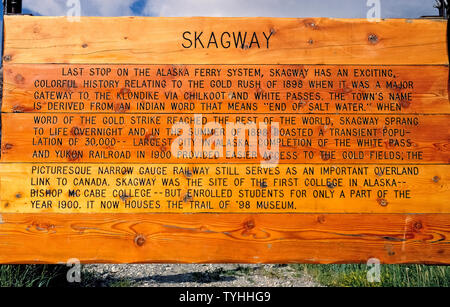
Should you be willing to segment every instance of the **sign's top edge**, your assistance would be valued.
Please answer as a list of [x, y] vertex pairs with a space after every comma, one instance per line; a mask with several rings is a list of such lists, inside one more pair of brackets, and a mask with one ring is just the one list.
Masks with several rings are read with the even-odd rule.
[[[269, 17], [265, 16], [251, 17], [221, 17], [199, 16], [166, 17], [146, 16], [116, 16], [112, 17], [106, 16], [80, 16], [81, 19], [144, 19], [155, 19], [153, 20], [162, 19], [204, 19], [219, 20], [217, 19], [226, 20], [246, 20], [250, 19], [271, 20], [312, 20], [310, 19], [319, 20], [345, 21], [368, 22], [374, 22], [364, 18], [346, 18], [324, 17]], [[446, 23], [448, 21], [443, 18], [381, 18], [379, 22], [390, 22], [388, 21], [400, 22], [425, 21], [442, 22]], [[66, 19], [68, 16], [44, 16], [22, 15], [5, 15], [4, 19], [31, 19]]]

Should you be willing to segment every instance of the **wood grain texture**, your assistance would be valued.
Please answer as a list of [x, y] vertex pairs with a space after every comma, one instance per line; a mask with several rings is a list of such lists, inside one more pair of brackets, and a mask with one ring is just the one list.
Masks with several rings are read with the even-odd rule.
[[394, 263], [413, 263], [448, 264], [450, 249], [450, 215], [380, 215], [340, 214], [308, 215], [292, 214], [261, 215], [229, 214], [158, 215], [147, 214], [137, 215], [55, 214], [38, 215], [15, 214], [2, 214], [0, 244], [1, 248], [0, 263], [63, 263], [74, 257], [86, 263], [138, 263], [149, 262], [222, 263], [226, 262], [239, 263], [290, 263], [294, 262], [317, 263], [367, 262], [369, 258], [378, 258], [383, 264]]
[[[365, 20], [316, 18], [293, 19], [267, 18], [156, 18], [122, 17], [116, 18], [82, 17], [80, 22], [69, 22], [66, 17], [5, 16], [5, 43], [4, 48], [5, 102], [2, 109], [2, 160], [0, 167], [0, 263], [64, 263], [71, 258], [77, 258], [85, 263], [145, 263], [153, 262], [214, 263], [230, 262], [235, 263], [366, 263], [369, 258], [377, 258], [383, 263], [415, 263], [450, 264], [449, 154], [449, 121], [448, 84], [447, 22], [434, 20], [383, 20], [377, 23]], [[421, 171], [419, 176], [396, 176], [403, 182], [401, 188], [412, 188], [413, 199], [349, 199], [325, 202], [309, 198], [293, 213], [251, 213], [244, 210], [231, 210], [226, 213], [98, 213], [61, 213], [41, 209], [36, 213], [29, 213], [30, 173], [30, 157], [33, 116], [46, 110], [35, 110], [32, 84], [35, 79], [58, 79], [55, 70], [60, 65], [84, 65], [163, 64], [167, 65], [214, 64], [255, 64], [344, 65], [349, 66], [366, 65], [393, 66], [400, 71], [399, 77], [415, 81], [412, 103], [400, 102], [404, 113], [420, 113], [422, 124], [412, 128], [417, 149], [425, 151], [425, 160], [416, 163], [432, 163], [437, 165], [418, 165]], [[203, 41], [208, 41], [210, 32], [256, 32], [259, 37], [264, 33], [271, 33], [270, 48], [250, 46], [248, 40], [238, 48], [182, 48], [184, 31], [204, 32]], [[131, 116], [139, 110], [112, 110], [110, 116]], [[86, 161], [99, 161], [85, 159], [78, 161], [63, 161], [74, 165], [87, 165]], [[322, 161], [315, 162], [337, 165], [337, 161]], [[368, 108], [366, 112], [376, 116], [377, 111]], [[391, 116], [403, 117], [397, 109]], [[271, 113], [263, 106], [261, 113]]]
[[[227, 156], [227, 152], [231, 152], [225, 145], [220, 148], [223, 157], [207, 156], [189, 156], [192, 152], [182, 148], [183, 154], [172, 151], [171, 146], [180, 133], [174, 133], [174, 119], [187, 118], [195, 119], [192, 114], [159, 115], [160, 124], [136, 124], [139, 114], [88, 114], [96, 117], [96, 125], [84, 123], [81, 115], [69, 115], [73, 117], [72, 124], [64, 124], [65, 114], [11, 113], [2, 113], [2, 121], [4, 125], [2, 139], [2, 152], [1, 161], [6, 162], [122, 162], [175, 163], [191, 162], [256, 163], [264, 160], [260, 151], [246, 146], [245, 150], [255, 152], [255, 157], [244, 158]], [[267, 115], [280, 125], [279, 163], [413, 163], [448, 163], [450, 159], [450, 131], [446, 127], [450, 119], [450, 115], [365, 115], [319, 115], [315, 117], [322, 121], [311, 125], [302, 122], [312, 115], [290, 115], [296, 119], [296, 124], [282, 124], [282, 115], [247, 114], [241, 115], [230, 114], [227, 118], [230, 123], [241, 122], [245, 124], [250, 121], [257, 122], [251, 139], [257, 142], [256, 130]], [[343, 135], [341, 131], [353, 128], [363, 128], [374, 132], [365, 136]], [[358, 140], [372, 140], [381, 140], [378, 144], [358, 145]], [[104, 132], [98, 132], [94, 128], [117, 129], [110, 136]], [[202, 117], [211, 122], [217, 121], [218, 115], [206, 114]], [[335, 139], [344, 140], [349, 138], [349, 147], [336, 144]], [[52, 121], [42, 124], [35, 123], [42, 117], [50, 116]], [[228, 136], [224, 125], [219, 125], [223, 128], [222, 143], [226, 145]], [[49, 135], [59, 128], [65, 130], [65, 135]], [[305, 150], [314, 152], [314, 158], [305, 158]], [[319, 139], [328, 139], [326, 146], [319, 146]], [[49, 151], [48, 157], [42, 157], [38, 153], [45, 150]], [[422, 159], [407, 153], [421, 152]], [[324, 151], [334, 151], [335, 157], [328, 156]], [[44, 132], [40, 135], [36, 134], [36, 128], [42, 128]], [[144, 129], [137, 135], [133, 130], [137, 128]], [[161, 156], [152, 157], [152, 152], [160, 152]], [[70, 139], [77, 139], [78, 143], [74, 145], [70, 143]], [[101, 143], [103, 138], [115, 143]], [[144, 151], [146, 156], [139, 156], [138, 151]], [[310, 143], [300, 143], [299, 140], [309, 140]], [[202, 136], [205, 140], [211, 136], [206, 134]], [[189, 124], [191, 129], [200, 125]], [[124, 154], [115, 156], [116, 151]], [[250, 137], [246, 135], [246, 140], [250, 142]], [[50, 143], [52, 138], [56, 143]], [[359, 156], [360, 151], [364, 156]], [[381, 152], [381, 156], [376, 155]]]
[[[370, 22], [365, 19], [338, 19], [316, 18], [299, 19], [289, 18], [202, 18], [162, 18], [120, 17], [116, 18], [82, 17], [80, 22], [69, 22], [66, 17], [5, 16], [5, 63], [121, 63], [198, 64], [202, 63], [235, 64], [237, 59], [243, 64], [295, 64], [422, 64], [448, 64], [445, 21], [392, 19], [379, 22]], [[211, 32], [250, 32], [248, 40], [252, 32], [271, 33], [270, 48], [232, 48], [186, 49], [182, 47], [182, 34], [186, 31], [197, 32], [205, 31], [204, 38], [207, 42]]]
[[[177, 107], [186, 102], [195, 102], [194, 108], [185, 111], [200, 113], [242, 113], [249, 110], [245, 103], [256, 104], [256, 108], [251, 108], [252, 113], [269, 113], [276, 109], [276, 103], [285, 102], [288, 107], [282, 112], [293, 113], [322, 113], [345, 112], [357, 110], [358, 113], [383, 113], [396, 111], [400, 113], [450, 113], [450, 105], [448, 95], [448, 66], [359, 66], [285, 65], [106, 65], [14, 64], [4, 64], [4, 91], [2, 108], [3, 112], [66, 112], [77, 113], [100, 112], [123, 112], [162, 113], [183, 112], [178, 108], [173, 108], [173, 102]], [[138, 105], [143, 99], [134, 99], [118, 100], [117, 96], [127, 93], [154, 92], [152, 99], [144, 99], [154, 105], [164, 103], [164, 109], [155, 108], [143, 109]], [[210, 103], [210, 100], [198, 101], [184, 97], [191, 92], [202, 93], [226, 93], [221, 97], [211, 101], [216, 103], [216, 108], [206, 109], [200, 103]], [[228, 71], [234, 69], [258, 69], [262, 76], [251, 77], [228, 76]], [[113, 88], [95, 88], [86, 86], [85, 81], [99, 81], [117, 81], [118, 85]], [[165, 83], [166, 88], [156, 87], [130, 87], [131, 80], [141, 86], [148, 80]], [[366, 76], [364, 72], [374, 70], [392, 70], [393, 76], [384, 77]], [[70, 94], [72, 98], [54, 99], [36, 98], [35, 94], [42, 95], [48, 92], [62, 95]], [[334, 88], [311, 88], [309, 81], [332, 81]], [[272, 98], [256, 99], [256, 94], [275, 91], [280, 93], [278, 100]], [[170, 70], [188, 71], [189, 75], [177, 76], [158, 76], [158, 71], [163, 71], [166, 75]], [[231, 81], [231, 87], [217, 88], [211, 87], [211, 82], [216, 80]], [[220, 70], [220, 76], [198, 76], [198, 70]], [[91, 69], [112, 69], [108, 76], [91, 75]], [[204, 87], [194, 89], [189, 86], [189, 80], [204, 80]], [[51, 88], [52, 81], [74, 81], [76, 88], [68, 87], [66, 83]], [[282, 83], [287, 80], [303, 83], [301, 88], [288, 88]], [[411, 92], [411, 100], [391, 99], [390, 94], [407, 94]], [[261, 83], [253, 88], [243, 88], [239, 81], [243, 80]], [[276, 76], [274, 70], [296, 73], [300, 76]], [[135, 69], [149, 69], [148, 76], [136, 76]], [[330, 72], [331, 77], [315, 76], [316, 69]], [[344, 94], [344, 100], [330, 100], [331, 93]], [[321, 97], [312, 99], [300, 97], [299, 93], [311, 93]], [[232, 94], [247, 92], [249, 99], [233, 98]], [[405, 88], [387, 88], [390, 82], [408, 86]], [[184, 83], [181, 88], [174, 88], [171, 80], [179, 80]], [[376, 93], [376, 98], [363, 100], [361, 95]], [[340, 70], [348, 70], [349, 77], [337, 77]], [[270, 80], [277, 81], [275, 88], [268, 88], [266, 82]], [[120, 103], [130, 103], [130, 108], [120, 111]], [[83, 75], [70, 76], [69, 70], [79, 72], [83, 68]], [[97, 95], [109, 93], [111, 99], [99, 99]], [[79, 92], [88, 93], [89, 99], [80, 99]], [[124, 69], [130, 73], [127, 77], [117, 75]], [[177, 94], [177, 98], [164, 96], [168, 92]], [[340, 81], [346, 81], [345, 89], [339, 86]], [[329, 103], [329, 108], [315, 106]], [[387, 104], [389, 108], [380, 108], [379, 104]], [[235, 109], [228, 107], [230, 103], [234, 103]], [[40, 108], [36, 108], [34, 103], [40, 103]], [[306, 77], [300, 74], [307, 70]], [[379, 99], [380, 93], [384, 99]], [[338, 110], [337, 105], [343, 107]], [[221, 106], [217, 107], [219, 101]], [[304, 105], [299, 104], [300, 100]]]
[[[417, 175], [409, 174], [398, 175], [385, 173], [395, 171], [400, 172], [409, 166], [401, 165], [393, 167], [388, 165], [370, 166], [366, 172], [356, 175], [348, 170], [351, 166], [334, 164], [332, 168], [346, 171], [347, 175], [321, 174], [331, 169], [325, 165], [281, 165], [271, 171], [271, 175], [258, 174], [260, 165], [238, 165], [228, 164], [225, 172], [222, 165], [197, 164], [193, 165], [135, 164], [121, 164], [128, 170], [124, 174], [106, 175], [99, 175], [98, 168], [120, 167], [116, 164], [79, 164], [83, 167], [89, 167], [91, 174], [55, 174], [52, 170], [65, 167], [67, 172], [70, 164], [1, 163], [0, 168], [0, 213], [105, 213], [105, 217], [113, 213], [175, 213], [179, 214], [194, 213], [373, 213], [450, 213], [450, 205], [445, 200], [450, 198], [450, 165], [418, 166]], [[187, 175], [173, 172], [173, 168], [184, 168], [190, 170], [189, 180], [202, 180], [201, 186], [188, 185]], [[167, 168], [165, 175], [148, 175], [139, 173], [147, 167]], [[226, 184], [209, 181], [218, 178], [227, 178]], [[408, 197], [400, 196], [396, 191], [409, 191]], [[136, 180], [145, 184], [128, 184], [129, 180]], [[220, 207], [220, 201], [230, 201], [226, 207]], [[68, 179], [64, 186], [55, 178]], [[350, 179], [358, 180], [357, 186], [350, 185]], [[69, 202], [78, 201], [77, 206], [68, 206]], [[265, 179], [266, 185], [262, 186], [257, 180]], [[166, 178], [171, 178], [180, 184], [170, 183]], [[313, 168], [314, 175], [303, 173]], [[207, 174], [200, 174], [200, 169], [207, 169]], [[49, 178], [49, 181], [39, 182], [39, 178]], [[104, 196], [94, 194], [104, 189]], [[296, 180], [296, 184], [289, 186], [289, 182], [282, 179], [290, 180], [291, 184]], [[92, 207], [87, 205], [87, 201], [93, 201]], [[80, 193], [70, 195], [70, 190]], [[229, 190], [230, 194], [220, 194]], [[59, 206], [58, 201], [66, 201]], [[385, 194], [377, 193], [385, 190]], [[168, 200], [173, 203], [169, 207]], [[163, 179], [169, 182], [164, 184]], [[230, 174], [225, 174], [230, 169]]]

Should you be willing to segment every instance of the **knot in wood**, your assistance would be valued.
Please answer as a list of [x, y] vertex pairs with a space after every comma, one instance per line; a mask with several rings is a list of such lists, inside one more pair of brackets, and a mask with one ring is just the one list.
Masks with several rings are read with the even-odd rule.
[[134, 240], [136, 245], [139, 246], [143, 246], [145, 244], [146, 240], [144, 236], [142, 235], [138, 235], [134, 238], [136, 239]]
[[13, 144], [7, 143], [3, 146], [4, 150], [9, 150], [13, 148]]
[[375, 44], [378, 43], [378, 39], [379, 40], [377, 35], [373, 34], [371, 34], [368, 36], [368, 40], [371, 44]]
[[185, 174], [185, 177], [190, 178], [193, 176], [193, 171], [192, 173], [191, 169], [188, 169]]
[[247, 220], [246, 222], [245, 220], [244, 227], [247, 229], [245, 230], [250, 230], [254, 228], [255, 228], [255, 224], [253, 220]]
[[329, 181], [327, 182], [327, 186], [329, 189], [333, 189], [337, 186], [335, 182]]
[[416, 232], [420, 231], [423, 227], [422, 223], [419, 221], [415, 221], [417, 222], [414, 222], [413, 226], [413, 230]]
[[388, 204], [387, 200], [385, 199], [379, 199], [377, 200], [380, 206], [386, 207]]

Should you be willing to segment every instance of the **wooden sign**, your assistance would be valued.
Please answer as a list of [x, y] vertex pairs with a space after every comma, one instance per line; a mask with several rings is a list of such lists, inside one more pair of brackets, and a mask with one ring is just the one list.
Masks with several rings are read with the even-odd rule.
[[450, 165], [450, 108], [448, 90], [447, 22], [432, 20], [384, 20], [378, 23], [355, 19], [201, 18], [81, 18], [81, 22], [70, 22], [64, 17], [5, 16], [4, 86], [3, 91], [0, 178], [0, 263], [59, 263], [75, 257], [84, 262], [232, 262], [265, 263], [307, 262], [314, 263], [364, 262], [375, 257], [383, 263], [450, 263]]

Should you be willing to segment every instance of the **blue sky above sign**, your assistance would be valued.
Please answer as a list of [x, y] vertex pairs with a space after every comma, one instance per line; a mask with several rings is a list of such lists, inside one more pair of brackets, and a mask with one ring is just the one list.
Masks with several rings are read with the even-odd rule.
[[[233, 17], [325, 17], [348, 18], [365, 18], [368, 9], [366, 0], [318, 0], [314, 1], [308, 0], [248, 0], [81, 0], [82, 15], [87, 16], [204, 16]], [[434, 0], [381, 0], [381, 18], [415, 18], [425, 15], [437, 15], [437, 10], [433, 8]], [[67, 14], [67, 0], [23, 0], [24, 12], [39, 15], [57, 16]]]

